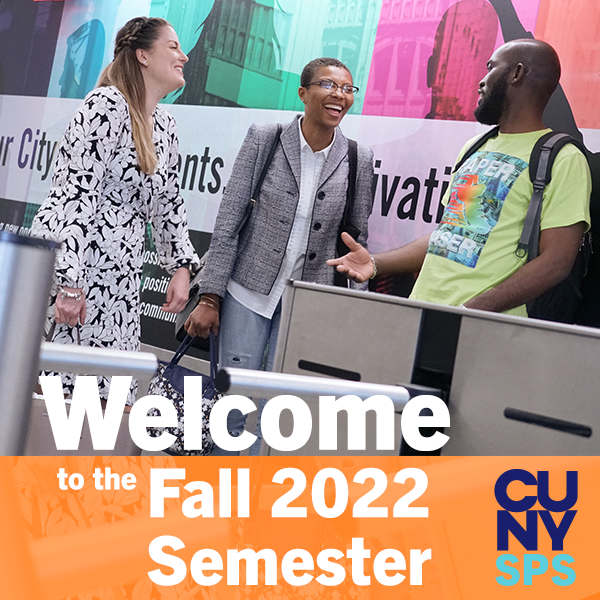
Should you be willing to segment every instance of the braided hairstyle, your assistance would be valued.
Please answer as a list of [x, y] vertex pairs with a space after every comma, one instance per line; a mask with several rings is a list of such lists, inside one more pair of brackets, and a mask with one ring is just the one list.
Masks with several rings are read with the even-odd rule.
[[116, 86], [123, 94], [127, 101], [132, 123], [132, 134], [136, 149], [141, 170], [149, 174], [154, 172], [158, 160], [152, 137], [152, 129], [146, 117], [146, 90], [140, 64], [136, 55], [136, 50], [140, 49], [148, 51], [152, 49], [163, 28], [169, 24], [166, 20], [159, 18], [137, 17], [127, 22], [118, 32], [115, 40], [114, 59], [101, 74], [98, 86]]

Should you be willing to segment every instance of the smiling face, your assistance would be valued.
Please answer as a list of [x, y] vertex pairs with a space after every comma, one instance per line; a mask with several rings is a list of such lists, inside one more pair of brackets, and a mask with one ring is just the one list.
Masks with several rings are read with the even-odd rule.
[[137, 55], [142, 67], [142, 71], [147, 88], [156, 91], [159, 97], [164, 97], [169, 93], [182, 87], [185, 83], [183, 72], [183, 65], [188, 61], [188, 57], [182, 51], [179, 42], [178, 37], [173, 28], [167, 25], [163, 27], [157, 40], [149, 51], [137, 50]]
[[338, 89], [325, 90], [317, 84], [299, 88], [299, 96], [305, 105], [305, 121], [312, 126], [325, 129], [332, 129], [339, 125], [342, 119], [354, 102], [354, 95], [343, 93], [340, 86], [353, 85], [352, 75], [347, 70], [341, 67], [328, 66], [318, 68], [313, 78], [314, 82], [325, 79], [333, 81], [338, 85]]

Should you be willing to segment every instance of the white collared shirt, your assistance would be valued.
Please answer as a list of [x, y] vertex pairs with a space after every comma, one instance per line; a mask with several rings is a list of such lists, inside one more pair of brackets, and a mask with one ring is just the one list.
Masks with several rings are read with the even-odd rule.
[[285, 288], [288, 278], [301, 279], [302, 275], [316, 189], [324, 165], [335, 139], [335, 129], [333, 139], [330, 145], [324, 149], [314, 153], [304, 138], [301, 127], [302, 118], [298, 122], [301, 152], [301, 164], [300, 193], [294, 220], [282, 265], [270, 293], [266, 295], [249, 290], [231, 279], [228, 284], [227, 290], [239, 302], [254, 312], [270, 319], [273, 315]]

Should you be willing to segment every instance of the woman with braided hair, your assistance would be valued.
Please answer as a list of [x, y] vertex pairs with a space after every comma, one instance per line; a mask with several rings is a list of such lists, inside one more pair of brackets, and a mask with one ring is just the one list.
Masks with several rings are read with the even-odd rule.
[[[173, 28], [164, 19], [139, 17], [128, 22], [117, 34], [113, 61], [101, 75], [98, 88], [88, 94], [72, 119], [60, 143], [50, 193], [35, 217], [31, 234], [63, 242], [57, 257], [54, 282], [49, 305], [47, 331], [55, 324], [53, 342], [135, 351], [140, 349], [139, 291], [146, 224], [150, 222], [161, 265], [172, 274], [162, 310], [177, 314], [187, 302], [190, 271], [197, 270], [199, 260], [189, 239], [185, 209], [178, 185], [178, 143], [174, 119], [157, 104], [161, 98], [184, 85], [183, 66], [187, 60]], [[63, 374], [63, 384], [71, 392], [75, 376]], [[100, 388], [102, 398], [107, 398], [108, 381], [102, 377]], [[129, 402], [133, 402], [135, 391], [132, 387]]]

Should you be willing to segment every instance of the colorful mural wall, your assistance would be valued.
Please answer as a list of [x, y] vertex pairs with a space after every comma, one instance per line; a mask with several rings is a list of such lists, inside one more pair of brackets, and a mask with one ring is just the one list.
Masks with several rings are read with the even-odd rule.
[[[36, 209], [49, 189], [55, 147], [80, 99], [93, 88], [102, 69], [111, 59], [115, 32], [128, 20], [137, 14], [164, 17], [172, 23], [190, 60], [185, 66], [186, 86], [163, 100], [179, 123], [181, 188], [198, 251], [206, 248], [233, 160], [250, 123], [258, 121], [288, 121], [302, 108], [296, 93], [303, 64], [318, 56], [335, 56], [347, 64], [360, 91], [343, 125], [344, 134], [374, 148], [376, 171], [375, 205], [370, 223], [370, 248], [375, 252], [395, 247], [430, 231], [441, 217], [439, 202], [447, 186], [455, 156], [465, 141], [483, 129], [473, 118], [478, 83], [495, 48], [513, 38], [534, 37], [548, 41], [557, 48], [563, 64], [562, 84], [546, 112], [547, 125], [578, 135], [593, 152], [600, 152], [600, 116], [595, 105], [600, 91], [600, 50], [597, 42], [600, 25], [600, 4], [592, 0], [198, 0], [1, 0], [0, 5], [0, 227], [26, 234]], [[144, 291], [144, 341], [171, 347], [172, 325], [158, 309], [164, 275], [154, 269], [151, 243], [146, 254], [148, 265]]]

